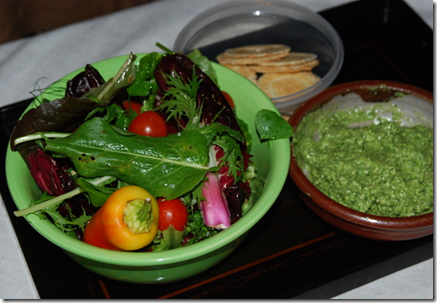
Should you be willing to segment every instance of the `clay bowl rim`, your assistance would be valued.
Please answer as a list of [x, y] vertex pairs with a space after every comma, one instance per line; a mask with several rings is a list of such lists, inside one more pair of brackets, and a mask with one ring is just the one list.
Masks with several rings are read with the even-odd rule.
[[[299, 189], [311, 199], [319, 208], [344, 221], [351, 222], [369, 228], [391, 230], [416, 229], [420, 229], [433, 225], [433, 212], [411, 217], [389, 217], [373, 215], [357, 211], [342, 205], [324, 194], [311, 183], [299, 167], [293, 153], [293, 146], [291, 143], [291, 157], [289, 174]], [[341, 93], [360, 88], [367, 88], [384, 85], [388, 88], [416, 96], [432, 104], [433, 104], [433, 93], [415, 86], [394, 81], [378, 80], [364, 80], [345, 83], [330, 87], [307, 101], [297, 108], [288, 121], [294, 130], [308, 111], [315, 110], [324, 104], [328, 102], [335, 96]]]

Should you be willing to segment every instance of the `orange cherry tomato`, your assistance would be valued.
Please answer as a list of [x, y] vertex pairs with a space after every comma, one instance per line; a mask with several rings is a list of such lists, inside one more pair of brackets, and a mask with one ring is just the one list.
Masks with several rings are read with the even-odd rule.
[[122, 106], [127, 110], [132, 110], [138, 114], [136, 115], [140, 115], [142, 106], [142, 104], [138, 102], [134, 101], [127, 100], [127, 101], [122, 102]]
[[233, 99], [229, 94], [230, 93], [228, 93], [224, 91], [222, 91], [223, 94], [228, 102], [232, 109], [235, 109], [235, 105]]
[[165, 121], [163, 117], [157, 113], [153, 111], [145, 111], [136, 117], [130, 124], [128, 128], [128, 131], [141, 135], [145, 136], [156, 137], [163, 137], [167, 135], [167, 126]]
[[159, 218], [158, 229], [163, 231], [172, 226], [178, 231], [184, 231], [188, 221], [188, 212], [185, 206], [181, 200], [177, 199], [171, 200], [166, 200], [161, 198], [158, 199], [159, 213]]

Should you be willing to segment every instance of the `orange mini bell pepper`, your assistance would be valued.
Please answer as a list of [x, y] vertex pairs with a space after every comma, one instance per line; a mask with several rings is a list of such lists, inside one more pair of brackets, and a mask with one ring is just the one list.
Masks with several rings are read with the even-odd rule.
[[149, 192], [138, 186], [125, 186], [115, 191], [90, 220], [84, 231], [84, 241], [89, 244], [108, 249], [122, 251], [130, 251], [139, 249], [144, 247], [151, 243], [157, 234], [159, 215], [159, 207], [157, 201]]

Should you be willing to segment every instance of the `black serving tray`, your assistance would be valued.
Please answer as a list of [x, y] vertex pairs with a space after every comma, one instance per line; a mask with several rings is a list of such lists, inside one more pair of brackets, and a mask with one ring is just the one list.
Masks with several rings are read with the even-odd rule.
[[[0, 188], [5, 204], [39, 294], [42, 299], [112, 298], [116, 299], [193, 298], [211, 299], [298, 298], [308, 298], [317, 299], [330, 298], [417, 263], [433, 257], [433, 235], [415, 240], [396, 242], [373, 241], [347, 234], [331, 226], [314, 215], [303, 203], [297, 195], [293, 182], [288, 179], [277, 201], [263, 219], [256, 225], [242, 244], [226, 259], [211, 269], [194, 277], [181, 281], [158, 285], [141, 285], [119, 282], [101, 277], [83, 268], [68, 257], [58, 248], [42, 237], [22, 218], [17, 218], [12, 214], [16, 208], [8, 191], [4, 170], [4, 161], [1, 161]], [[330, 22], [342, 38], [345, 49], [344, 64], [334, 84], [358, 80], [378, 79], [404, 82], [432, 91], [433, 87], [433, 32], [407, 4], [399, 0], [362, 0], [324, 11], [319, 13]], [[30, 101], [22, 101], [0, 109], [1, 128], [0, 137], [2, 147], [0, 157], [4, 158], [9, 135], [17, 120]]]

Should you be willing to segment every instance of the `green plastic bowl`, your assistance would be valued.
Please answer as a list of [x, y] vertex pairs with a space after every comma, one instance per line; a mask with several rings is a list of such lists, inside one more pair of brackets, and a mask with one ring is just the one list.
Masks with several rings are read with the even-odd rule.
[[[260, 191], [252, 208], [238, 221], [229, 228], [210, 238], [190, 246], [161, 252], [123, 252], [107, 250], [90, 245], [68, 236], [58, 229], [48, 219], [41, 219], [32, 213], [25, 218], [41, 235], [59, 247], [69, 256], [78, 263], [88, 269], [107, 278], [134, 283], [160, 283], [176, 281], [195, 275], [208, 269], [218, 263], [231, 253], [243, 240], [252, 227], [263, 217], [273, 204], [281, 191], [285, 182], [288, 172], [290, 159], [290, 141], [286, 139], [261, 143], [255, 129], [255, 114], [262, 109], [269, 109], [277, 112], [276, 108], [266, 95], [253, 84], [238, 74], [222, 66], [214, 64], [219, 80], [220, 88], [228, 92], [232, 97], [236, 106], [237, 117], [248, 123], [253, 142], [251, 152], [258, 171], [258, 179], [264, 183], [264, 188]], [[6, 158], [6, 173], [8, 185], [13, 199], [18, 209], [26, 208], [32, 200], [41, 196], [41, 192], [32, 178], [24, 161], [17, 152], [12, 152], [8, 146]], [[105, 79], [112, 77], [128, 56], [121, 56], [93, 63]], [[82, 70], [78, 70], [57, 81], [51, 87], [65, 87], [66, 81]], [[60, 97], [47, 91], [43, 94], [46, 99], [54, 99]]]

